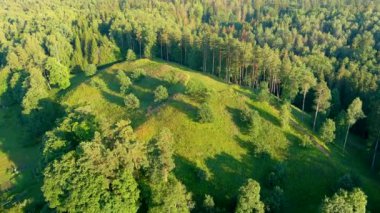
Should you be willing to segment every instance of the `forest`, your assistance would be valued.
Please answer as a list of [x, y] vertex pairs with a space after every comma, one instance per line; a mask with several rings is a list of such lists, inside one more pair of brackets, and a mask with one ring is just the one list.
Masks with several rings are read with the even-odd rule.
[[216, 212], [348, 212], [380, 212], [380, 133], [380, 0], [90, 0], [13, 0], [0, 0], [0, 212]]

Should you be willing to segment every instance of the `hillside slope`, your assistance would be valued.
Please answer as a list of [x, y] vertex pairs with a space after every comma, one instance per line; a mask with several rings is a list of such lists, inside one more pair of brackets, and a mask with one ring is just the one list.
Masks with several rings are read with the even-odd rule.
[[[125, 62], [113, 65], [100, 71], [94, 76], [77, 75], [71, 79], [71, 87], [63, 91], [52, 95], [54, 100], [67, 107], [88, 106], [104, 124], [112, 124], [121, 119], [130, 118], [139, 140], [146, 143], [164, 127], [169, 128], [176, 138], [175, 153], [175, 174], [193, 194], [193, 198], [201, 205], [205, 194], [213, 195], [216, 205], [229, 210], [233, 208], [239, 187], [250, 177], [261, 183], [263, 197], [272, 191], [268, 180], [271, 172], [284, 171], [283, 180], [276, 183], [284, 190], [284, 212], [316, 212], [323, 198], [327, 195], [331, 195], [338, 179], [348, 172], [359, 176], [363, 191], [368, 195], [368, 206], [370, 210], [380, 209], [380, 185], [368, 170], [368, 165], [352, 152], [342, 153], [337, 145], [325, 146], [309, 128], [310, 117], [292, 106], [292, 118], [290, 128], [282, 129], [279, 111], [280, 103], [275, 97], [271, 97], [270, 103], [257, 101], [256, 93], [249, 89], [227, 84], [213, 77], [181, 67], [177, 65], [144, 59], [129, 63]], [[20, 178], [13, 178], [8, 171], [12, 164], [20, 165], [28, 164], [28, 168], [37, 167], [38, 161], [39, 145], [23, 147], [22, 142], [26, 140], [26, 132], [16, 121], [16, 116], [9, 116], [11, 109], [0, 109], [0, 133], [5, 133], [0, 135], [0, 159], [7, 159], [1, 164], [0, 177], [2, 185], [22, 180], [18, 185], [19, 190], [14, 190], [21, 196], [15, 196], [16, 200], [26, 196], [38, 196], [38, 177], [34, 177], [32, 170], [22, 169]], [[129, 72], [143, 67], [147, 74], [144, 78], [134, 82], [131, 90], [140, 100], [140, 110], [129, 112], [124, 105], [124, 98], [120, 91], [116, 74], [119, 69]], [[200, 82], [211, 90], [209, 103], [215, 118], [212, 123], [199, 123], [197, 115], [200, 102], [185, 93], [185, 85], [192, 80]], [[260, 135], [253, 140], [246, 125], [241, 122], [241, 111], [245, 108], [256, 110], [262, 118]], [[169, 92], [169, 99], [162, 103], [154, 103], [153, 90], [160, 85], [167, 87]], [[23, 155], [17, 154], [21, 146]], [[300, 122], [303, 115], [305, 122]]]
[[[336, 146], [327, 147], [316, 137], [312, 133], [306, 124], [300, 122], [301, 113], [297, 108], [292, 109], [293, 115], [291, 127], [286, 131], [280, 126], [279, 101], [272, 97], [271, 104], [256, 101], [256, 95], [250, 90], [233, 85], [229, 85], [212, 77], [174, 65], [144, 59], [131, 63], [122, 63], [111, 66], [90, 79], [74, 84], [67, 94], [61, 94], [60, 98], [62, 103], [69, 106], [89, 105], [100, 118], [112, 123], [121, 118], [130, 118], [140, 141], [148, 142], [163, 126], [169, 128], [174, 134], [176, 139], [175, 156], [176, 165], [175, 174], [195, 196], [199, 203], [206, 193], [214, 196], [217, 204], [231, 209], [239, 188], [249, 177], [260, 181], [265, 193], [269, 174], [278, 165], [285, 169], [285, 178], [281, 186], [284, 191], [286, 199], [284, 209], [288, 212], [303, 212], [308, 211], [315, 212], [325, 195], [330, 195], [338, 179], [347, 172], [351, 172], [360, 176], [363, 188], [369, 197], [369, 208], [379, 209], [380, 198], [378, 194], [380, 186], [370, 175], [362, 162], [350, 155], [342, 154]], [[124, 106], [123, 97], [119, 92], [119, 87], [116, 77], [116, 70], [132, 71], [137, 68], [142, 68], [147, 72], [147, 76], [133, 85], [132, 92], [141, 100], [141, 108], [138, 112], [128, 113]], [[211, 89], [210, 105], [215, 116], [215, 120], [211, 123], [202, 124], [197, 121], [198, 102], [184, 93], [184, 86], [191, 78], [201, 82]], [[240, 121], [239, 117], [241, 111], [245, 106], [258, 111], [263, 120], [262, 126], [264, 130], [256, 141], [252, 141], [248, 135], [247, 129]], [[170, 96], [169, 100], [161, 104], [153, 103], [153, 90], [159, 85], [164, 85], [168, 88]], [[256, 150], [260, 143], [260, 153]]]

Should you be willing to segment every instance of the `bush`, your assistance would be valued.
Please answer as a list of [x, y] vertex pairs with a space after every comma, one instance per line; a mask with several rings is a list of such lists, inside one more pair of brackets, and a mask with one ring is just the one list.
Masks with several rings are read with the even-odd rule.
[[263, 81], [263, 82], [260, 83], [259, 91], [258, 96], [258, 100], [264, 102], [268, 102], [270, 97], [270, 95], [268, 87], [268, 82]]
[[252, 110], [247, 107], [245, 107], [241, 110], [240, 114], [240, 118], [243, 123], [248, 125], [250, 127], [253, 125], [254, 121], [255, 113], [257, 113], [257, 112]]
[[83, 72], [84, 72], [86, 76], [91, 76], [96, 74], [97, 70], [97, 69], [96, 65], [92, 64], [86, 64], [84, 67]]
[[154, 102], [160, 102], [167, 99], [168, 97], [168, 92], [166, 88], [163, 86], [161, 85], [157, 87], [154, 91]]
[[146, 74], [145, 70], [141, 68], [136, 68], [138, 69], [133, 70], [130, 75], [130, 78], [133, 80], [139, 80], [145, 76]]
[[192, 79], [186, 84], [186, 89], [185, 93], [193, 98], [203, 102], [207, 100], [208, 99], [210, 95], [210, 91], [206, 88], [207, 87], [200, 82]]
[[166, 72], [162, 77], [164, 81], [168, 82], [170, 84], [176, 84], [181, 80], [177, 77], [176, 72], [172, 71], [168, 72]]
[[140, 102], [138, 98], [133, 94], [131, 93], [132, 94], [128, 94], [124, 99], [125, 107], [126, 105], [127, 109], [131, 110], [136, 109], [140, 107]]
[[136, 58], [136, 55], [133, 50], [129, 49], [128, 50], [126, 56], [126, 60], [128, 61], [132, 61], [136, 60], [137, 56]]
[[286, 129], [287, 128], [288, 128], [291, 115], [291, 108], [290, 103], [287, 102], [285, 103], [281, 106], [280, 112], [281, 122], [281, 126]]
[[128, 90], [129, 88], [132, 84], [132, 83], [129, 77], [127, 76], [126, 75], [124, 71], [120, 70], [119, 70], [117, 74], [117, 79], [119, 80], [120, 86], [120, 92], [125, 94]]
[[204, 208], [206, 212], [213, 212], [214, 207], [215, 209], [215, 204], [212, 196], [206, 194], [203, 202], [203, 208]]
[[198, 111], [198, 116], [199, 122], [204, 123], [211, 123], [214, 119], [213, 113], [211, 109], [207, 103], [205, 103], [201, 105]]

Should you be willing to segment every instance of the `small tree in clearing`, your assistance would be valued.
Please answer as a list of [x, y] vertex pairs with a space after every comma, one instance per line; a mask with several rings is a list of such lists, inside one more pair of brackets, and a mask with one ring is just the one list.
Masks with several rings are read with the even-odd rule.
[[140, 107], [140, 102], [138, 98], [133, 94], [131, 94], [133, 93], [129, 94], [125, 97], [124, 102], [126, 107], [130, 110], [136, 109]]
[[204, 123], [211, 123], [214, 119], [213, 113], [210, 107], [207, 103], [203, 103], [200, 107], [198, 112], [198, 116], [199, 122]]
[[157, 87], [154, 91], [154, 102], [160, 102], [167, 99], [168, 97], [168, 92], [166, 88], [163, 86], [161, 85]]
[[248, 213], [253, 212], [260, 213], [264, 213], [264, 204], [260, 199], [260, 191], [261, 189], [259, 184], [256, 180], [249, 179], [247, 183], [239, 189], [239, 193], [237, 206], [235, 212], [238, 213]]
[[129, 49], [128, 50], [126, 56], [126, 60], [128, 61], [132, 61], [136, 60], [137, 56], [136, 58], [136, 55], [133, 50]]
[[323, 124], [321, 128], [320, 129], [320, 136], [323, 141], [327, 143], [333, 142], [335, 139], [335, 133], [336, 129], [335, 122], [331, 119], [327, 119]]

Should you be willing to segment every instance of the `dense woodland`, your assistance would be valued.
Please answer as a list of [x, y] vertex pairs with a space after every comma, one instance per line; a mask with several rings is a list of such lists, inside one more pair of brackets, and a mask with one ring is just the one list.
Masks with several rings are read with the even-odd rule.
[[[15, 1], [0, 0], [0, 104], [2, 108], [17, 107], [19, 119], [29, 128], [35, 141], [43, 144], [41, 170], [43, 179], [42, 190], [45, 202], [37, 204], [30, 208], [46, 211], [54, 209], [59, 212], [188, 212], [192, 210], [207, 212], [224, 212], [216, 207], [211, 196], [205, 195], [203, 206], [197, 206], [184, 186], [171, 172], [174, 167], [172, 143], [175, 139], [169, 130], [165, 129], [145, 147], [136, 141], [130, 121], [123, 120], [115, 124], [102, 123], [87, 108], [64, 109], [51, 98], [51, 93], [61, 94], [71, 86], [71, 76], [81, 75], [92, 76], [96, 71], [121, 61], [148, 58], [176, 63], [213, 76], [227, 83], [240, 85], [261, 93], [264, 99], [268, 92], [285, 103], [290, 103], [313, 116], [313, 129], [327, 142], [335, 141], [345, 149], [349, 144], [349, 131], [363, 138], [361, 146], [369, 148], [368, 169], [379, 173], [379, 166], [375, 164], [380, 138], [380, 2], [365, 0], [296, 1], [292, 0], [99, 0], [58, 1], [19, 0]], [[274, 190], [273, 199], [265, 202], [260, 201], [260, 184], [250, 179], [239, 191], [234, 210], [238, 212], [282, 211], [276, 206], [282, 189]], [[334, 196], [325, 199], [321, 205], [321, 212], [365, 212], [366, 196], [359, 188], [351, 189], [347, 187], [336, 192]], [[131, 93], [124, 100], [131, 110], [140, 106], [139, 100]], [[167, 89], [158, 87], [155, 91], [155, 103], [167, 99]], [[117, 75], [125, 91], [131, 83], [129, 77], [122, 72]], [[200, 112], [201, 121], [208, 122], [212, 119], [206, 104]], [[281, 110], [286, 118], [289, 105], [284, 104]], [[249, 114], [247, 120], [256, 117]], [[194, 96], [203, 96], [202, 91]]]

